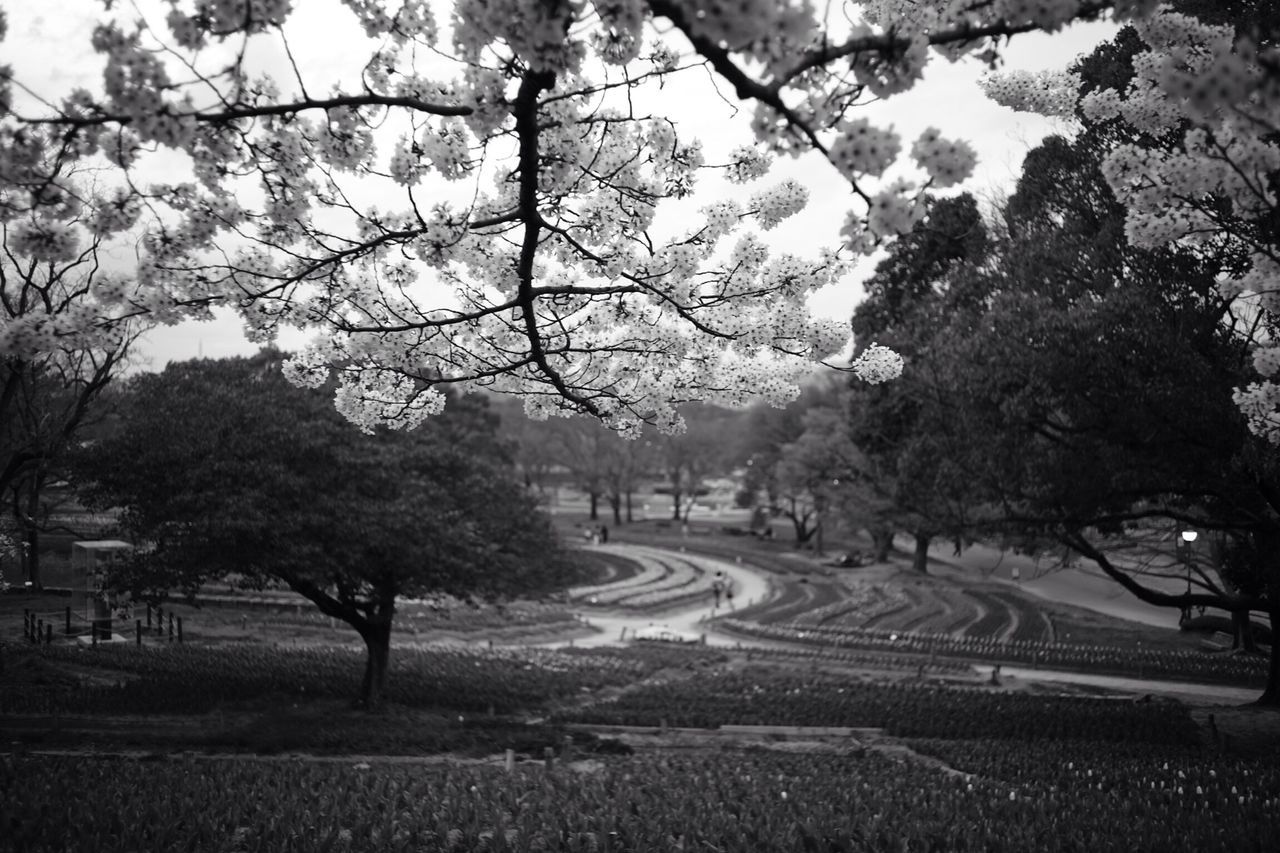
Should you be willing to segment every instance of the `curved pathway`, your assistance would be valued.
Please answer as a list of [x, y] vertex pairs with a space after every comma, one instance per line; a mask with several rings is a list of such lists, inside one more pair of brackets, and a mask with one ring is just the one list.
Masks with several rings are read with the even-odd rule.
[[[546, 647], [615, 645], [625, 643], [639, 630], [649, 627], [664, 627], [698, 639], [705, 634], [707, 645], [734, 646], [742, 644], [741, 638], [720, 633], [704, 621], [731, 611], [723, 605], [714, 608], [712, 598], [708, 595], [704, 601], [688, 601], [669, 610], [647, 614], [630, 613], [619, 609], [597, 609], [582, 605], [577, 615], [600, 632], [590, 636], [539, 644]], [[591, 549], [633, 557], [653, 559], [684, 560], [712, 574], [720, 570], [732, 581], [735, 606], [745, 606], [762, 600], [772, 592], [767, 575], [743, 564], [682, 551], [627, 544], [591, 545]]]

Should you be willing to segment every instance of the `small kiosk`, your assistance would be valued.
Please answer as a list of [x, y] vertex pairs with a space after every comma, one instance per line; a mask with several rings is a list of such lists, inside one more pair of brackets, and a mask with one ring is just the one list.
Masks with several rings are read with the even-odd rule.
[[77, 609], [81, 609], [91, 631], [90, 639], [113, 640], [112, 619], [128, 622], [132, 617], [132, 608], [129, 593], [115, 593], [108, 587], [113, 566], [123, 561], [134, 548], [130, 543], [118, 540], [75, 541], [72, 545], [71, 562], [77, 578], [82, 578], [81, 591], [77, 591], [77, 600], [83, 594], [83, 603], [76, 601]]

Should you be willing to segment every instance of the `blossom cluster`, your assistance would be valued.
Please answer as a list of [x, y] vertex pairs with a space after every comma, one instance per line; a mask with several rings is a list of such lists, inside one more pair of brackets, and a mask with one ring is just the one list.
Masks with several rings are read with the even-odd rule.
[[[75, 92], [50, 116], [78, 157], [104, 157], [129, 173], [128, 189], [75, 212], [76, 197], [39, 178], [40, 152], [23, 140], [3, 138], [3, 173], [33, 194], [8, 231], [10, 243], [23, 256], [65, 263], [88, 241], [142, 230], [135, 278], [94, 281], [80, 311], [7, 323], [3, 346], [30, 352], [76, 334], [115, 334], [114, 318], [141, 311], [159, 323], [208, 316], [215, 304], [235, 307], [253, 340], [269, 340], [287, 325], [324, 333], [285, 369], [293, 381], [314, 386], [336, 376], [338, 408], [363, 428], [413, 425], [444, 405], [430, 378], [527, 396], [531, 415], [587, 411], [631, 435], [642, 421], [678, 431], [678, 401], [697, 398], [731, 405], [792, 399], [805, 372], [848, 342], [845, 323], [813, 317], [807, 298], [847, 274], [849, 249], [869, 253], [924, 216], [924, 189], [961, 183], [975, 166], [973, 148], [930, 129], [909, 150], [929, 181], [883, 180], [904, 153], [899, 135], [853, 114], [864, 95], [888, 98], [920, 80], [934, 41], [950, 60], [978, 50], [996, 56], [999, 37], [947, 37], [956, 28], [1054, 28], [1080, 13], [1084, 0], [865, 1], [863, 18], [829, 33], [812, 2], [456, 0], [450, 20], [437, 22], [430, 0], [342, 0], [353, 29], [376, 42], [356, 81], [340, 81], [326, 99], [307, 81], [256, 79], [222, 42], [243, 37], [269, 41], [304, 5], [283, 0], [199, 0], [169, 13], [167, 41], [153, 24], [127, 25], [111, 14], [92, 36], [105, 68], [100, 93]], [[818, 148], [855, 192], [840, 251], [774, 253], [760, 236], [805, 208], [810, 190], [788, 180], [754, 190], [746, 202], [698, 197], [699, 219], [688, 233], [674, 234], [665, 216], [703, 188], [698, 177], [715, 167], [736, 185], [768, 176], [777, 154], [799, 155]], [[712, 153], [663, 115], [644, 115], [640, 86], [665, 87], [683, 64], [695, 73], [718, 72], [752, 106], [754, 136]], [[1196, 103], [1252, 80], [1229, 53], [1211, 51], [1150, 68], [1149, 83]], [[143, 169], [156, 149], [176, 151], [194, 164], [191, 183], [146, 186]], [[868, 381], [886, 381], [901, 371], [901, 358], [872, 345], [854, 367]], [[1180, 72], [1217, 68], [1218, 89], [1187, 89]], [[1022, 100], [1027, 107], [1052, 108], [1069, 79]], [[1138, 14], [1147, 0], [1123, 0], [1123, 14]]]
[[873, 342], [852, 363], [851, 368], [858, 377], [869, 384], [878, 384], [898, 378], [901, 374], [904, 367], [904, 360], [900, 355], [888, 348]]
[[911, 152], [913, 157], [930, 176], [934, 187], [945, 188], [961, 183], [971, 175], [977, 159], [976, 154], [972, 147], [963, 141], [956, 141], [943, 139], [939, 130], [931, 127], [927, 129], [914, 144]]

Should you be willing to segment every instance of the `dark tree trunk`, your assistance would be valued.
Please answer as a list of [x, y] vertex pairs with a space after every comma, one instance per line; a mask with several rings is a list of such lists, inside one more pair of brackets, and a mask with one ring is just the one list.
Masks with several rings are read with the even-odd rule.
[[590, 509], [589, 519], [592, 521], [598, 521], [598, 515], [599, 493], [594, 491], [589, 493]]
[[882, 563], [888, 560], [893, 546], [894, 532], [891, 527], [878, 527], [869, 528], [869, 533], [872, 539], [875, 562]]
[[932, 538], [931, 534], [918, 530], [915, 534], [915, 547], [912, 566], [913, 570], [926, 575], [928, 571], [928, 549]]
[[672, 519], [676, 521], [682, 521], [682, 516], [681, 508], [682, 504], [682, 493], [677, 490], [672, 491], [673, 509], [673, 514]]
[[384, 621], [368, 622], [359, 630], [367, 646], [366, 666], [361, 691], [361, 705], [367, 710], [377, 710], [382, 707], [384, 690], [389, 659], [389, 652], [391, 629], [391, 618], [389, 614]]
[[814, 533], [814, 529], [809, 527], [806, 518], [796, 513], [787, 514], [794, 527], [795, 543], [797, 550], [802, 550], [812, 537]]
[[1233, 633], [1233, 649], [1256, 653], [1258, 649], [1253, 635], [1252, 624], [1249, 612], [1243, 611], [1232, 611]]
[[1276, 708], [1280, 708], [1280, 585], [1268, 589], [1268, 612], [1271, 630], [1271, 640], [1267, 682], [1263, 694], [1257, 701], [1258, 705]]
[[615, 492], [610, 494], [608, 498], [612, 513], [613, 518], [616, 526], [621, 526], [623, 522], [622, 519], [622, 496]]
[[633, 494], [631, 490], [627, 490], [625, 494], [626, 520], [627, 523], [631, 523], [634, 521], [633, 514], [633, 507], [632, 502]]

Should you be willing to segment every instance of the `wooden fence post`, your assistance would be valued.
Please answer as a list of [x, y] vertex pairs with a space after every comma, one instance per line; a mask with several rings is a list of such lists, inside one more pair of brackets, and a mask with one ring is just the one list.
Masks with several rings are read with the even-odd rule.
[[36, 630], [34, 638], [35, 642], [38, 644], [43, 640], [44, 634], [44, 623], [43, 619], [38, 619], [36, 625]]

